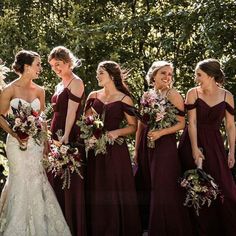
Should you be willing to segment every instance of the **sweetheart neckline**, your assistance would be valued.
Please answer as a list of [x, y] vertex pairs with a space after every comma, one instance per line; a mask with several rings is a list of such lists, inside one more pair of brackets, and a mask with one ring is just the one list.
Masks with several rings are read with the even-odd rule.
[[22, 98], [14, 97], [16, 98], [14, 98], [10, 101], [13, 101], [15, 99], [21, 100], [29, 104], [32, 104], [35, 100], [39, 100], [40, 101], [38, 97], [34, 98], [31, 102], [29, 102]]

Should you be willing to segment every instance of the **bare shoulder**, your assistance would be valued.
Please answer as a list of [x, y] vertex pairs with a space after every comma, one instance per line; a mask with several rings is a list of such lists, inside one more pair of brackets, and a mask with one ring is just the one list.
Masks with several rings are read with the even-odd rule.
[[194, 97], [196, 98], [197, 96], [197, 87], [196, 87], [189, 89], [187, 92], [187, 96]]
[[94, 91], [90, 92], [90, 93], [87, 98], [87, 100], [91, 98], [96, 98], [99, 93], [101, 93], [102, 90], [96, 90], [98, 91]]
[[79, 97], [81, 97], [83, 95], [84, 91], [84, 84], [82, 80], [80, 78], [76, 76], [68, 87], [71, 92], [75, 95]]
[[131, 106], [133, 106], [133, 101], [130, 96], [123, 94], [123, 97], [122, 102]]
[[176, 98], [181, 99], [182, 99], [182, 97], [179, 92], [180, 91], [178, 91], [174, 88], [172, 88], [167, 92], [167, 96], [169, 100], [176, 99]]
[[186, 104], [194, 104], [197, 99], [197, 88], [199, 87], [195, 87], [193, 88], [192, 88], [187, 91], [186, 98]]
[[170, 88], [172, 89], [168, 91], [167, 97], [170, 102], [179, 109], [182, 110], [184, 109], [184, 102], [183, 98], [179, 92], [174, 88]]
[[42, 95], [46, 94], [45, 93], [45, 91], [44, 87], [39, 85], [35, 83], [33, 83], [34, 85], [35, 90], [36, 88], [37, 94]]
[[73, 85], [74, 86], [79, 87], [83, 86], [81, 87], [84, 87], [84, 83], [82, 79], [77, 76], [76, 76], [74, 80], [72, 81]]
[[233, 107], [234, 107], [234, 98], [233, 94], [229, 91], [225, 89], [221, 88], [223, 93], [224, 93], [225, 99], [225, 101]]
[[39, 84], [34, 83], [35, 87], [38, 91], [43, 92], [45, 90], [43, 86], [37, 85]]
[[6, 97], [11, 97], [9, 98], [13, 97], [14, 93], [14, 81], [4, 87], [1, 92], [1, 96]]

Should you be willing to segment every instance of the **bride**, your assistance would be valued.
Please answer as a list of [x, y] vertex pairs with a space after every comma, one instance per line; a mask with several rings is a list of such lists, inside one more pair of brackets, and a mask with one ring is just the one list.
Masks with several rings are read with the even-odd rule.
[[[37, 145], [31, 136], [23, 141], [8, 125], [4, 118], [11, 110], [10, 108], [17, 109], [20, 102], [24, 106], [29, 106], [34, 110], [40, 112], [44, 110], [45, 106], [45, 91], [31, 80], [38, 78], [41, 70], [41, 64], [40, 57], [37, 53], [30, 51], [22, 50], [17, 53], [12, 67], [19, 77], [3, 89], [0, 98], [0, 125], [8, 134], [6, 142], [6, 151], [9, 164], [9, 175], [1, 196], [0, 203], [0, 236], [69, 236], [71, 235], [53, 191], [48, 181], [41, 163], [44, 151], [44, 145]], [[27, 150], [20, 150], [19, 145], [27, 144]]]

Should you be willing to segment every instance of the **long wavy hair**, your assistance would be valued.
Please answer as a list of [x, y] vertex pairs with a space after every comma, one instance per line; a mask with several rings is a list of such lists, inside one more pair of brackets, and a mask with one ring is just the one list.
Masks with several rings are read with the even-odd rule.
[[128, 71], [124, 70], [122, 70], [119, 64], [113, 61], [104, 61], [99, 63], [98, 68], [103, 68], [110, 76], [114, 83], [116, 88], [121, 92], [131, 97], [131, 93], [130, 93], [126, 84], [125, 81], [129, 73]]

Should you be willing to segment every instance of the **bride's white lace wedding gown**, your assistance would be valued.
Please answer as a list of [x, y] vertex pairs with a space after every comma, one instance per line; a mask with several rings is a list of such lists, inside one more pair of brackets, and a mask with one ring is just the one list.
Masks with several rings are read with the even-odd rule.
[[[9, 164], [9, 175], [0, 200], [0, 236], [70, 236], [71, 234], [55, 196], [55, 195], [49, 183], [41, 163], [41, 160], [43, 156], [43, 147], [36, 144], [32, 138], [29, 138], [26, 151], [21, 151], [17, 140], [8, 134], [6, 145], [6, 151]], [[17, 108], [20, 99], [22, 103], [26, 103], [29, 105], [35, 110], [39, 110], [40, 106], [40, 102], [38, 98], [29, 103], [22, 99], [14, 98], [10, 105]]]

